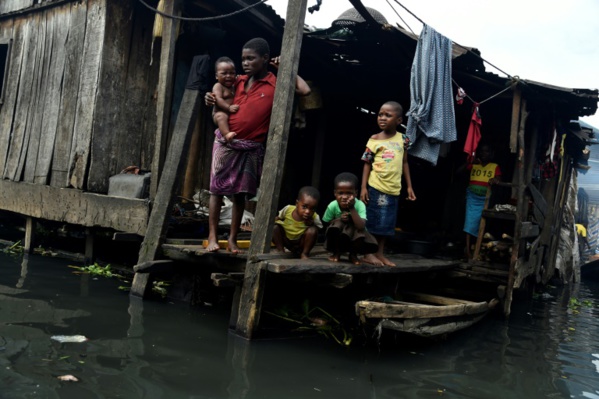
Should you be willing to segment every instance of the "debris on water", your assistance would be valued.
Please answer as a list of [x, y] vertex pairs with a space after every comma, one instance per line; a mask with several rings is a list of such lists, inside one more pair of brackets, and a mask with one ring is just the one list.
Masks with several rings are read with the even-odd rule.
[[65, 335], [54, 335], [56, 336], [51, 336], [51, 339], [62, 343], [79, 343], [84, 342], [88, 340], [89, 339], [82, 335], [73, 335], [69, 336]]
[[74, 382], [78, 382], [79, 380], [79, 379], [72, 375], [61, 375], [63, 376], [58, 376], [57, 379], [59, 379], [61, 381]]

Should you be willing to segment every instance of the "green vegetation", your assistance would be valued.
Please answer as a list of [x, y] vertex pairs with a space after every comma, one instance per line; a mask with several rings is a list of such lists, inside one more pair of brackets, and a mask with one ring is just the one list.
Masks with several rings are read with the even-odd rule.
[[279, 307], [274, 312], [264, 311], [266, 313], [291, 323], [298, 325], [293, 331], [313, 331], [326, 337], [332, 339], [339, 344], [345, 346], [351, 345], [353, 338], [352, 334], [346, 330], [342, 324], [337, 319], [320, 307], [310, 307], [309, 299], [303, 300], [301, 312], [294, 311], [286, 305]]
[[124, 279], [122, 275], [112, 271], [110, 263], [105, 266], [100, 266], [97, 262], [92, 265], [84, 266], [77, 266], [69, 265], [68, 267], [72, 268], [78, 271], [73, 273], [82, 273], [110, 278], [114, 277]]
[[4, 248], [3, 247], [2, 252], [12, 255], [18, 256], [23, 254], [24, 250], [24, 248], [21, 244], [21, 240], [12, 245]]

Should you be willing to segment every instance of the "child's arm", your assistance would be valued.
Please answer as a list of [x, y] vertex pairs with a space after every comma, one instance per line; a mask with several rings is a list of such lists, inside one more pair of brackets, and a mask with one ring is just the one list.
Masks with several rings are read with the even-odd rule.
[[360, 200], [367, 204], [369, 200], [368, 193], [367, 185], [370, 173], [372, 169], [372, 165], [371, 165], [374, 155], [368, 147], [367, 147], [361, 159], [364, 163], [361, 188], [360, 193]]
[[348, 203], [349, 217], [352, 217], [351, 218], [356, 229], [361, 230], [365, 229], [365, 221], [359, 214], [355, 207], [355, 198], [353, 197], [352, 196]]
[[408, 195], [407, 199], [412, 201], [416, 200], [416, 197], [414, 192], [412, 186], [410, 171], [408, 161], [407, 152], [404, 151], [403, 158], [403, 174], [405, 178], [407, 187], [407, 191]]

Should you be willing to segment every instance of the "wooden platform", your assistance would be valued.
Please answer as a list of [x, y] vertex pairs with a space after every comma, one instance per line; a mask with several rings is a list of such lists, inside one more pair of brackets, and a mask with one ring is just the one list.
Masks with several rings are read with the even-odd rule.
[[[357, 265], [345, 261], [345, 257], [339, 262], [332, 262], [328, 260], [329, 253], [321, 246], [316, 246], [312, 252], [312, 257], [307, 260], [296, 258], [290, 253], [281, 254], [277, 253], [262, 254], [253, 260], [257, 262], [262, 261], [266, 263], [266, 270], [273, 273], [299, 274], [303, 273], [314, 274], [334, 274], [338, 273], [353, 274], [383, 273], [390, 274], [423, 272], [455, 269], [461, 264], [459, 260], [446, 260], [426, 258], [418, 255], [404, 254], [388, 255], [389, 259], [396, 263], [397, 267], [375, 266], [364, 263]], [[247, 258], [244, 254], [235, 255], [225, 250], [220, 250], [216, 252], [209, 252], [199, 244], [193, 243], [201, 240], [170, 240], [162, 246], [164, 255], [173, 260], [196, 263], [205, 262], [239, 263], [245, 265]]]

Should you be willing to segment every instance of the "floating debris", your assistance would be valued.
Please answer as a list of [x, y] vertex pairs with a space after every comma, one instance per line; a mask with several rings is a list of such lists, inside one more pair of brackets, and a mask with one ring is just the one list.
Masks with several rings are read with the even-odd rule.
[[79, 343], [84, 342], [88, 340], [89, 339], [82, 335], [74, 335], [70, 336], [64, 335], [54, 335], [56, 336], [51, 336], [51, 339], [62, 343]]
[[61, 381], [74, 382], [78, 382], [79, 380], [79, 379], [72, 375], [61, 375], [63, 376], [58, 376], [57, 379], [59, 379]]

